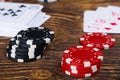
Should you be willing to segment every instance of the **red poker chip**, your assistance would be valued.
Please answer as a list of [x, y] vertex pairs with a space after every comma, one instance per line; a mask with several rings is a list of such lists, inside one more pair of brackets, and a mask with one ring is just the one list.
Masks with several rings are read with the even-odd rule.
[[65, 61], [66, 60], [61, 61], [61, 66], [67, 67], [71, 69], [82, 70], [91, 70], [92, 72], [92, 69], [94, 73], [94, 66], [98, 67], [96, 68], [99, 69], [100, 69], [101, 65], [101, 63], [100, 63], [93, 65], [89, 66], [91, 67], [86, 67], [74, 65], [69, 64], [68, 65]]
[[[93, 62], [87, 61], [82, 62], [81, 60], [81, 62], [77, 61], [79, 62], [75, 61], [76, 62], [72, 61], [69, 62], [69, 58], [63, 58], [62, 62], [63, 60], [63, 64], [64, 63], [67, 65], [78, 66], [80, 68], [87, 68], [85, 69], [89, 68], [94, 65], [99, 65], [100, 67], [102, 62], [99, 60], [100, 61], [94, 60]], [[89, 66], [85, 66], [85, 64], [89, 64]]]
[[75, 68], [73, 65], [72, 67], [64, 64], [64, 63], [60, 66], [64, 68], [64, 69], [75, 70], [76, 70], [81, 73], [81, 72], [85, 72], [88, 73], [86, 72], [94, 73], [100, 70], [100, 67], [98, 65], [94, 65], [88, 68]]
[[61, 68], [64, 73], [71, 76], [80, 77], [88, 77], [97, 73], [98, 72], [99, 72], [101, 64], [103, 59], [103, 55], [102, 51], [97, 48], [90, 47], [84, 46], [75, 46], [71, 47], [64, 51], [63, 54], [61, 64]]
[[[75, 73], [75, 71], [65, 69], [64, 67], [61, 67], [62, 72], [63, 72], [68, 75], [70, 76], [77, 77], [85, 78], [85, 76], [86, 78], [85, 73], [79, 73], [81, 74]], [[88, 77], [92, 76], [91, 75], [91, 73], [88, 74], [90, 74]]]
[[70, 76], [79, 77], [83, 78], [92, 76], [93, 75], [94, 75], [100, 71], [97, 69], [96, 72], [92, 72], [91, 70], [80, 70], [70, 69], [66, 67], [62, 66], [61, 65], [61, 70], [66, 74]]
[[108, 49], [114, 46], [115, 42], [115, 37], [114, 39], [111, 35], [104, 33], [88, 33], [84, 34], [82, 37], [81, 35], [80, 42], [81, 44], [85, 46], [87, 45], [91, 45], [90, 46], [98, 48], [102, 50], [107, 49]]
[[103, 54], [101, 50], [100, 52], [100, 50], [96, 48], [92, 48], [83, 46], [74, 46], [70, 48], [68, 48], [68, 49], [64, 51], [63, 55], [63, 59], [66, 59], [66, 63], [70, 64], [71, 65], [81, 66], [85, 67], [89, 67], [94, 64], [99, 63], [101, 63], [103, 59]]

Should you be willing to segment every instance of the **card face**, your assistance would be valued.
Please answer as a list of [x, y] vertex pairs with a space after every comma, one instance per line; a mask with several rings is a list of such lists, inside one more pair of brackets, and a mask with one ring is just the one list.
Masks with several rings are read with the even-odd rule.
[[[16, 35], [20, 30], [24, 30], [26, 28], [21, 28], [23, 27], [19, 28], [1, 28], [0, 31], [0, 36], [5, 36], [12, 37], [16, 36]], [[21, 26], [19, 25], [15, 24], [17, 25], [14, 26]], [[13, 24], [8, 24], [11, 25]], [[0, 25], [3, 26], [5, 25]]]
[[120, 7], [112, 6], [108, 6], [107, 9], [108, 10], [111, 12], [112, 18], [113, 16], [116, 20], [120, 21]]
[[12, 37], [16, 36], [19, 31], [30, 27], [39, 27], [41, 25], [50, 18], [50, 15], [48, 15], [40, 10], [44, 7], [42, 5], [36, 4], [19, 3], [1, 2], [0, 2], [0, 27], [1, 25], [0, 32], [0, 36], [5, 36]]
[[[118, 26], [117, 25], [113, 25], [115, 21], [113, 20], [115, 19], [112, 20], [109, 14], [108, 16], [106, 12], [106, 14], [103, 14], [103, 12], [99, 13], [101, 12], [91, 11], [85, 11], [84, 16], [84, 30], [83, 28], [84, 32], [98, 32], [113, 33], [119, 33], [118, 28]], [[106, 16], [103, 16], [104, 15]]]
[[[101, 23], [103, 25], [104, 24], [104, 21], [102, 22], [102, 20], [100, 20], [100, 17], [96, 13], [95, 11], [86, 11], [84, 12], [84, 32], [100, 32], [104, 28], [101, 26]], [[100, 21], [101, 21], [101, 22]]]
[[96, 9], [96, 11], [100, 11], [106, 9], [106, 7], [99, 7]]
[[36, 27], [41, 25], [50, 18], [50, 15], [45, 14], [47, 13], [40, 12], [26, 25], [32, 27]]
[[113, 6], [110, 6], [106, 7], [100, 7], [96, 9], [98, 10], [94, 11], [90, 10], [92, 11], [85, 11], [84, 14], [84, 29], [83, 27], [84, 32], [97, 32], [112, 33], [120, 33], [120, 26], [119, 28], [120, 24], [120, 7]]
[[20, 30], [27, 29], [23, 27], [28, 27], [28, 26], [20, 24], [10, 23], [6, 23], [8, 24], [2, 23], [0, 21], [0, 28], [1, 26], [0, 31], [0, 36], [4, 36], [11, 37], [17, 36], [16, 35]]
[[0, 17], [0, 22], [8, 22], [21, 24], [25, 24], [29, 22], [43, 7], [43, 6], [35, 4], [30, 4], [16, 3], [8, 3], [4, 2], [6, 3], [2, 2], [0, 4], [0, 14], [1, 12]]

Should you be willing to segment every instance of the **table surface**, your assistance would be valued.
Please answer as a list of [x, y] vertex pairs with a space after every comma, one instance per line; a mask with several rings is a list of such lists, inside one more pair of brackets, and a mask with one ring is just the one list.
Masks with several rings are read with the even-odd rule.
[[[79, 44], [79, 40], [80, 36], [84, 34], [83, 29], [83, 12], [86, 10], [94, 10], [101, 6], [104, 7], [111, 5], [120, 6], [120, 0], [59, 0], [58, 2], [50, 3], [44, 3], [38, 2], [34, 0], [14, 0], [15, 2], [36, 3], [44, 5], [44, 7], [42, 11], [46, 12], [46, 13], [51, 15], [52, 17], [41, 26], [43, 26], [53, 30], [55, 33], [55, 38], [51, 44], [49, 45], [45, 51], [45, 55], [39, 60], [32, 62], [26, 63], [22, 63], [12, 62], [12, 61], [7, 59], [5, 55], [7, 45], [9, 44], [9, 39], [11, 38], [4, 37], [0, 37], [0, 80], [43, 80], [41, 79], [37, 79], [33, 77], [34, 73], [38, 70], [45, 70], [49, 71], [52, 75], [45, 80], [48, 80], [92, 80], [120, 80], [120, 34], [111, 34], [115, 39], [116, 37], [116, 42], [115, 46], [108, 50], [104, 50], [103, 52], [105, 56], [99, 73], [98, 73], [94, 76], [87, 78], [81, 78], [71, 77], [65, 74], [61, 71], [60, 64], [63, 51], [69, 47], [77, 45], [81, 45]], [[46, 74], [44, 71], [43, 73], [39, 73], [44, 75]]]

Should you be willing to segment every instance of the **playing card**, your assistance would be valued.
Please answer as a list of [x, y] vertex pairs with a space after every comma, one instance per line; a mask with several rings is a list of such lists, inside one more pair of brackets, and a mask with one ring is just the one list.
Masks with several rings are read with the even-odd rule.
[[[120, 27], [120, 12], [119, 14], [120, 10], [120, 7], [113, 6], [109, 6], [105, 8], [101, 7], [100, 6], [97, 10], [98, 14], [99, 13], [105, 14], [102, 16], [104, 16], [109, 19], [106, 21], [108, 21], [110, 25], [109, 24], [109, 29], [108, 27], [105, 29], [113, 30], [111, 29], [115, 29], [114, 28], [119, 30], [119, 28], [120, 30], [119, 25]], [[116, 32], [114, 33], [119, 33], [119, 31], [118, 32], [114, 31]], [[111, 27], [111, 28], [110, 29], [110, 27]]]
[[109, 6], [107, 7], [98, 7], [96, 11], [85, 11], [84, 14], [84, 29], [83, 27], [84, 32], [98, 32], [113, 33], [120, 33], [119, 31], [120, 29], [119, 25], [120, 27], [120, 12], [119, 14], [120, 10], [120, 7], [113, 6]]
[[104, 13], [104, 12], [90, 11], [85, 11], [84, 14], [84, 30], [83, 28], [84, 32], [98, 32], [113, 33], [119, 33], [116, 25], [110, 25], [113, 23], [114, 24], [113, 20], [114, 22], [114, 20], [111, 19], [110, 14]]
[[28, 23], [35, 15], [37, 15], [38, 12], [41, 11], [42, 7], [43, 9], [43, 6], [36, 4], [30, 4], [16, 3], [11, 3], [1, 2], [0, 5], [0, 14], [1, 12], [0, 17], [0, 22], [6, 22], [7, 24], [7, 22], [11, 23], [15, 23], [24, 25]]
[[98, 11], [106, 10], [106, 7], [99, 7], [95, 10]]
[[[12, 37], [16, 36], [17, 33], [21, 30], [27, 29], [22, 27], [20, 28], [22, 29], [18, 28], [0, 28], [0, 36], [5, 36]], [[16, 24], [18, 26], [20, 25], [18, 25]], [[12, 25], [12, 24], [11, 23], [11, 25]], [[14, 25], [15, 25], [15, 24], [14, 24]]]
[[[4, 30], [4, 31], [0, 29], [0, 36], [4, 36], [11, 37], [15, 36], [18, 32], [20, 30], [18, 30], [14, 29], [16, 30], [11, 29], [8, 31], [9, 30]], [[8, 34], [9, 34], [9, 35], [8, 36]]]
[[44, 7], [43, 6], [38, 4], [34, 4], [18, 3], [9, 3], [1, 2], [0, 5], [0, 26], [1, 24], [0, 32], [0, 36], [5, 36], [12, 37], [16, 36], [17, 33], [21, 30], [31, 27], [38, 27], [42, 24], [48, 19], [50, 18], [50, 15], [48, 15], [40, 10]]
[[112, 13], [110, 13], [112, 17], [113, 18], [119, 21], [120, 21], [120, 7], [112, 6], [108, 6], [106, 9], [110, 11]]
[[27, 24], [27, 26], [32, 27], [36, 27], [41, 25], [50, 18], [50, 15], [47, 15], [47, 14], [40, 11], [31, 21]]

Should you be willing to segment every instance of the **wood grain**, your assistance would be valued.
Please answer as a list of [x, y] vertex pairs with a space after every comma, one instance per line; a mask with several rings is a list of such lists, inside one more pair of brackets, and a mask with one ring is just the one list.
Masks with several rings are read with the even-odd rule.
[[105, 55], [103, 63], [101, 69], [99, 73], [92, 77], [86, 78], [77, 78], [68, 76], [63, 73], [60, 68], [60, 63], [62, 55], [62, 52], [67, 48], [75, 45], [79, 45], [79, 40], [80, 36], [84, 34], [83, 29], [82, 31], [83, 25], [83, 12], [86, 10], [94, 10], [98, 7], [103, 6], [107, 7], [105, 6], [111, 5], [120, 6], [120, 0], [59, 0], [58, 2], [50, 3], [42, 3], [35, 0], [12, 0], [15, 2], [33, 3], [36, 4], [36, 3], [44, 5], [44, 9], [42, 11], [46, 12], [46, 13], [51, 15], [52, 17], [41, 26], [43, 26], [52, 29], [55, 33], [55, 38], [52, 43], [48, 46], [45, 52], [45, 55], [39, 60], [34, 62], [24, 63], [19, 63], [13, 62], [7, 59], [5, 55], [6, 51], [6, 48], [9, 43], [9, 39], [11, 38], [4, 37], [0, 37], [0, 80], [38, 80], [34, 78], [33, 78], [32, 74], [34, 74], [36, 70], [47, 70], [51, 72], [52, 76], [47, 79], [48, 80], [102, 80], [120, 80], [120, 35], [118, 34], [111, 34], [112, 36], [116, 38], [116, 42], [115, 46], [108, 50], [104, 50], [103, 52]]

